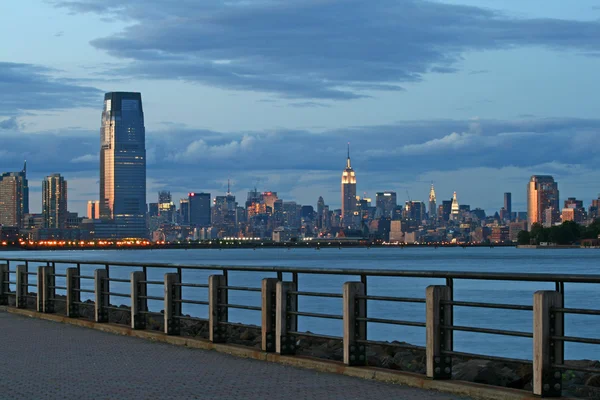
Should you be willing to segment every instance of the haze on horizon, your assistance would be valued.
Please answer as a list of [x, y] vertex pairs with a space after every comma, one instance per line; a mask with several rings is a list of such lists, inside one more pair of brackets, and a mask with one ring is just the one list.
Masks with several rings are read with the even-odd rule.
[[148, 202], [155, 201], [157, 190], [171, 190], [174, 200], [191, 191], [223, 194], [231, 177], [234, 192], [242, 202], [250, 188], [278, 191], [280, 198], [315, 205], [320, 194], [333, 209], [340, 206], [340, 176], [345, 164], [347, 141], [352, 143], [352, 163], [357, 175], [357, 194], [395, 189], [402, 203], [407, 190], [413, 200], [426, 201], [431, 181], [435, 182], [439, 202], [457, 192], [460, 202], [492, 212], [502, 207], [502, 192], [513, 192], [513, 210], [525, 211], [525, 187], [531, 174], [551, 174], [558, 180], [561, 198], [576, 197], [587, 204], [600, 193], [597, 170], [600, 160], [600, 121], [596, 99], [600, 90], [600, 1], [545, 0], [495, 2], [490, 0], [383, 0], [373, 3], [355, 0], [223, 0], [187, 1], [131, 0], [120, 3], [97, 0], [5, 0], [0, 7], [0, 33], [4, 39], [0, 55], [0, 171], [17, 171], [27, 158], [32, 212], [39, 212], [42, 177], [58, 171], [69, 181], [69, 209], [84, 214], [86, 201], [98, 199], [99, 133], [103, 94], [110, 91], [139, 91], [143, 96], [148, 152]]

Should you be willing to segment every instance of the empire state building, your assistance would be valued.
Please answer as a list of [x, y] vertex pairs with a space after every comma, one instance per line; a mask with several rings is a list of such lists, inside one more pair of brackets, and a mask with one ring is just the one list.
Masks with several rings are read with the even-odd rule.
[[354, 214], [357, 210], [356, 189], [356, 178], [355, 173], [351, 166], [350, 154], [348, 144], [348, 154], [346, 167], [342, 174], [341, 190], [342, 196], [342, 225], [345, 227], [352, 226]]

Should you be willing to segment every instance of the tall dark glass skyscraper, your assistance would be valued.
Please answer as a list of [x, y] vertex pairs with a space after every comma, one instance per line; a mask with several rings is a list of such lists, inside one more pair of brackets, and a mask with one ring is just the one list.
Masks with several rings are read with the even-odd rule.
[[146, 209], [146, 158], [144, 118], [141, 97], [141, 93], [119, 92], [112, 92], [105, 95], [104, 106], [102, 116], [100, 162], [100, 218], [114, 223], [115, 237], [122, 238], [141, 238], [147, 236], [145, 215]]

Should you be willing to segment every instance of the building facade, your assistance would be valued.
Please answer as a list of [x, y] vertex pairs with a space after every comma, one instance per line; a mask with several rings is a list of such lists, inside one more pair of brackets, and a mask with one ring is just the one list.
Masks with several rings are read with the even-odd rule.
[[52, 174], [44, 179], [42, 183], [42, 213], [44, 221], [44, 228], [59, 229], [66, 229], [67, 227], [68, 214], [67, 207], [67, 181], [59, 174]]
[[0, 175], [0, 225], [7, 227], [23, 228], [25, 223], [24, 216], [29, 213], [29, 193], [28, 182], [26, 172], [26, 162], [23, 168], [20, 172], [14, 172], [4, 173]]
[[189, 222], [190, 226], [201, 228], [207, 228], [211, 226], [211, 193], [188, 193], [189, 213]]
[[429, 197], [429, 219], [434, 221], [437, 217], [437, 210], [436, 195], [433, 183], [431, 186]]
[[144, 118], [141, 93], [119, 92], [112, 92], [105, 95], [104, 106], [102, 114], [100, 164], [100, 218], [113, 224], [114, 236], [120, 238], [147, 238], [146, 219], [146, 159]]
[[558, 186], [552, 176], [544, 175], [533, 175], [527, 186], [527, 198], [528, 208], [527, 212], [528, 218], [528, 231], [534, 223], [538, 223], [549, 226], [559, 221], [560, 216], [559, 197], [559, 193]]
[[397, 196], [396, 192], [390, 191], [384, 192], [376, 192], [376, 208], [378, 215], [385, 217], [391, 217], [393, 211], [397, 205]]

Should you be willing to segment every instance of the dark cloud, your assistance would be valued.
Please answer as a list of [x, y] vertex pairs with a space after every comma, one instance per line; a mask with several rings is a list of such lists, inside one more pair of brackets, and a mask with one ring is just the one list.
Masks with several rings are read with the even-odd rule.
[[192, 0], [165, 2], [161, 0], [131, 0], [125, 4], [96, 0], [58, 1], [54, 3], [75, 12], [94, 12], [106, 17], [136, 21], [121, 33], [94, 40], [91, 44], [117, 57], [132, 61], [127, 66], [114, 71], [126, 76], [193, 81], [229, 89], [269, 92], [288, 98], [352, 99], [365, 96], [365, 91], [382, 90], [402, 90], [400, 83], [420, 81], [426, 72], [453, 73], [465, 52], [532, 46], [578, 51], [585, 54], [597, 54], [600, 49], [600, 22], [537, 18], [514, 18], [489, 9], [419, 0], [381, 0], [373, 3], [360, 0], [267, 0], [251, 2], [246, 1]]
[[18, 63], [0, 62], [0, 90], [2, 97], [0, 104], [0, 116], [16, 116], [28, 111], [51, 111], [102, 104], [101, 91], [95, 88], [87, 86], [81, 86], [71, 79], [63, 79], [53, 78], [51, 74], [55, 71], [45, 67], [35, 65]]
[[0, 121], [0, 130], [14, 130], [16, 131], [20, 129], [20, 126], [18, 122], [16, 117], [10, 117], [10, 118], [3, 120]]

